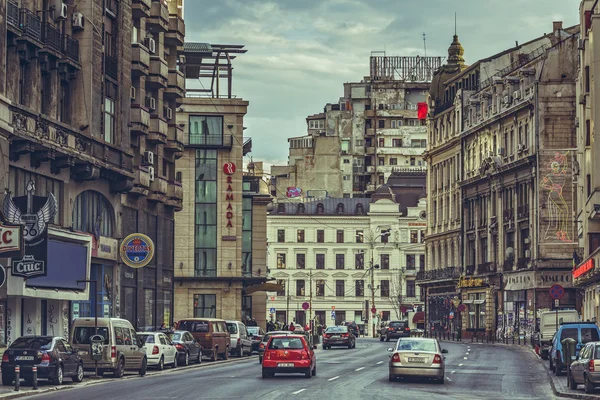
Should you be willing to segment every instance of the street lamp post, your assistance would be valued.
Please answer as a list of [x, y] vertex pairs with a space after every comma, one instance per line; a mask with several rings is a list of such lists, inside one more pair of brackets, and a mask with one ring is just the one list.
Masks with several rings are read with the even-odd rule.
[[376, 314], [375, 297], [375, 291], [376, 289], [374, 283], [374, 270], [380, 266], [374, 264], [374, 249], [377, 238], [382, 237], [387, 237], [391, 232], [387, 231], [377, 234], [371, 231], [369, 235], [359, 232], [358, 235], [364, 238], [366, 236], [371, 252], [370, 269], [366, 272], [370, 272], [371, 278], [371, 306], [370, 304], [371, 310], [367, 310], [367, 315], [371, 315], [371, 319], [368, 319], [368, 323], [372, 323], [372, 334], [374, 338], [376, 335], [376, 329], [375, 318]]

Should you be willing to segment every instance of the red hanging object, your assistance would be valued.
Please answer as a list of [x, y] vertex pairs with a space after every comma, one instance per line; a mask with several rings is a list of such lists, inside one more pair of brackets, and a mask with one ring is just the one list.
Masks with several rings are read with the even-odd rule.
[[427, 118], [428, 107], [426, 102], [421, 102], [417, 103], [418, 118], [419, 120], [423, 120]]

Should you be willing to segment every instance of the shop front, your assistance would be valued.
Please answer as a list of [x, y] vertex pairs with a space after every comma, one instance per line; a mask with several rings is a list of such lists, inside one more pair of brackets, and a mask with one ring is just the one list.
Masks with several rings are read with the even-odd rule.
[[481, 336], [489, 333], [492, 328], [492, 320], [494, 299], [492, 295], [489, 278], [475, 278], [462, 276], [457, 285], [460, 290], [461, 303], [458, 307], [461, 333], [463, 338], [470, 338], [476, 336]]
[[597, 249], [590, 257], [577, 266], [572, 272], [573, 281], [574, 287], [581, 290], [583, 294], [583, 303], [581, 313], [581, 319], [596, 322], [600, 320], [600, 269], [599, 265], [600, 259], [600, 249]]

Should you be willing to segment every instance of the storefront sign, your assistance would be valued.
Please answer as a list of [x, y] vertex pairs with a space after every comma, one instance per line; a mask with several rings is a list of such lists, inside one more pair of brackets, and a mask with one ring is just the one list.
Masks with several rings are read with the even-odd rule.
[[231, 162], [226, 162], [223, 167], [223, 172], [227, 175], [227, 183], [226, 194], [225, 198], [227, 203], [226, 214], [226, 218], [227, 222], [226, 227], [229, 228], [233, 228], [232, 220], [233, 218], [233, 208], [231, 202], [234, 202], [234, 197], [232, 185], [233, 184], [232, 180], [232, 176], [235, 172], [236, 168], [235, 164]]
[[116, 239], [100, 236], [97, 240], [95, 236], [92, 241], [92, 257], [116, 261], [117, 259], [117, 254], [118, 242]]
[[457, 287], [461, 288], [476, 287], [481, 287], [486, 285], [486, 283], [485, 279], [480, 278], [466, 277], [461, 277], [458, 283]]
[[582, 264], [572, 272], [573, 278], [577, 278], [593, 269], [594, 269], [594, 259], [590, 258]]
[[426, 227], [427, 225], [426, 223], [422, 222], [412, 222], [408, 223], [408, 226], [413, 227]]
[[5, 266], [0, 265], [0, 287], [4, 286], [5, 282], [6, 282], [6, 271], [4, 267]]
[[20, 257], [24, 251], [24, 247], [22, 231], [22, 225], [12, 225], [0, 222], [0, 251], [3, 257]]
[[155, 253], [155, 249], [153, 241], [147, 236], [143, 234], [136, 233], [130, 235], [123, 239], [120, 250], [121, 258], [125, 264], [133, 268], [140, 268], [145, 266], [150, 263]]
[[48, 191], [48, 197], [35, 196], [35, 185], [33, 181], [28, 181], [26, 188], [27, 195], [13, 198], [10, 193], [5, 196], [3, 207], [4, 216], [10, 224], [21, 225], [23, 230], [24, 250], [22, 259], [13, 261], [12, 268], [13, 275], [22, 277], [47, 276], [46, 268], [48, 247], [48, 228], [47, 224], [53, 220], [57, 210], [56, 197]]
[[512, 274], [506, 274], [503, 278], [505, 283], [504, 290], [509, 291], [522, 290], [531, 289], [536, 287], [535, 272], [531, 271], [527, 272]]

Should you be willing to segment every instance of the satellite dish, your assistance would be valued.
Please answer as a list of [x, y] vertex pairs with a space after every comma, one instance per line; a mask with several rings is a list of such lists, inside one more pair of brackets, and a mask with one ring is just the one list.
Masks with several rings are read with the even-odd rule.
[[514, 259], [514, 249], [512, 247], [508, 247], [505, 252], [505, 258], [510, 260]]

